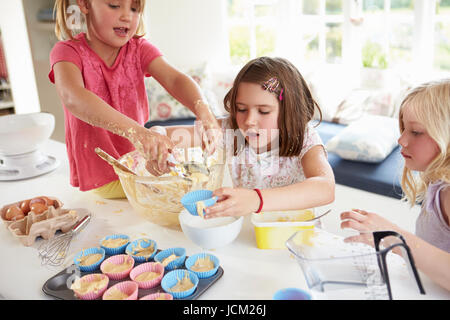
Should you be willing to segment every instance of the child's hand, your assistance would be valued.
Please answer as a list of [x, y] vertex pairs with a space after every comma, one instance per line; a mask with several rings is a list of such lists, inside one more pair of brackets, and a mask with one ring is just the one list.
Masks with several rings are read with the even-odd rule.
[[254, 190], [242, 188], [221, 188], [214, 191], [213, 196], [218, 196], [218, 200], [216, 204], [205, 209], [205, 219], [225, 216], [242, 216], [258, 211], [260, 200], [258, 194]]
[[198, 133], [202, 140], [202, 148], [207, 151], [208, 155], [213, 154], [217, 148], [217, 146], [221, 145], [223, 136], [222, 131], [218, 122], [214, 115], [211, 113], [207, 104], [200, 100], [196, 104], [197, 114], [200, 114], [199, 121], [195, 121], [195, 129]]
[[170, 170], [167, 165], [167, 158], [169, 153], [173, 147], [173, 142], [165, 135], [159, 133], [154, 130], [143, 128], [145, 130], [139, 130], [130, 141], [134, 144], [135, 148], [142, 154], [147, 161], [146, 164], [146, 168], [152, 175], [157, 176], [170, 172]]
[[221, 146], [223, 137], [222, 131], [216, 119], [215, 118], [210, 121], [203, 122], [203, 130], [202, 139], [203, 149], [206, 150], [207, 154], [210, 155], [214, 153], [218, 146]]
[[355, 236], [351, 236], [345, 239], [346, 242], [362, 242], [373, 246], [373, 241], [372, 232], [376, 231], [389, 230], [397, 231], [398, 227], [386, 219], [377, 214], [358, 209], [352, 209], [352, 211], [348, 211], [342, 212], [340, 216], [342, 221], [341, 224], [341, 228], [343, 229], [347, 228], [356, 230], [360, 232], [360, 235]]

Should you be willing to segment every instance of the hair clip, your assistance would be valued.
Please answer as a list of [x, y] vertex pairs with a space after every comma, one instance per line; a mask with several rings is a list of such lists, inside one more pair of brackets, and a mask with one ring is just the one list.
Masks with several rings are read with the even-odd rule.
[[277, 78], [275, 77], [273, 77], [263, 83], [262, 85], [265, 91], [266, 90], [267, 90], [272, 93], [278, 88], [279, 84], [279, 82]]
[[[273, 77], [263, 83], [262, 85], [263, 89], [273, 93], [277, 90], [280, 85], [280, 84], [279, 80], [275, 77]], [[283, 96], [282, 95], [284, 90], [281, 88], [278, 98], [281, 102], [283, 100]]]

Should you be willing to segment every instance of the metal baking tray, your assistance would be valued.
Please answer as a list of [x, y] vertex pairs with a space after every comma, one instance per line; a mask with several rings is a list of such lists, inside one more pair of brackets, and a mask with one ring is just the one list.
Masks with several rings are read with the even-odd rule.
[[[45, 294], [52, 297], [63, 300], [79, 300], [74, 294], [73, 290], [69, 289], [67, 283], [70, 277], [74, 276], [77, 269], [74, 264], [63, 270], [46, 281], [43, 286], [42, 289]], [[216, 273], [216, 274], [211, 277], [204, 279], [200, 279], [197, 288], [193, 294], [180, 300], [195, 300], [200, 296], [222, 277], [224, 270], [220, 265]], [[138, 293], [138, 299], [149, 294], [160, 292], [165, 292], [160, 285], [153, 288], [147, 289], [143, 289], [139, 288]], [[120, 282], [124, 281], [131, 280], [129, 276], [127, 278], [120, 280], [109, 280], [108, 288]], [[88, 274], [95, 273], [102, 273], [99, 269], [92, 272], [80, 272], [78, 268], [79, 276], [81, 277]], [[111, 256], [105, 255], [105, 260]], [[135, 263], [135, 267], [142, 263]], [[147, 262], [154, 262], [153, 259]], [[185, 267], [178, 269], [186, 269]]]

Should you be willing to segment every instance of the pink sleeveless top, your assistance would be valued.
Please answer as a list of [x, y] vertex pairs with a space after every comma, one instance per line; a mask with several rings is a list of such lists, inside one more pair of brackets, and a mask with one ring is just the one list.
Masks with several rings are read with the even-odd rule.
[[[54, 83], [53, 65], [58, 62], [65, 61], [73, 63], [79, 68], [82, 74], [85, 87], [121, 113], [143, 125], [149, 118], [149, 109], [146, 89], [144, 83], [144, 76], [150, 77], [146, 72], [147, 67], [152, 60], [162, 55], [158, 49], [143, 38], [136, 39], [134, 38], [121, 48], [113, 65], [109, 67], [104, 62], [89, 46], [83, 32], [73, 40], [61, 41], [55, 45], [50, 54], [50, 60], [51, 70], [49, 74], [50, 81]], [[82, 191], [94, 189], [118, 179], [112, 167], [96, 155], [94, 149], [98, 146], [108, 153], [117, 158], [133, 150], [134, 146], [126, 139], [101, 128], [95, 127], [75, 117], [64, 106], [65, 122], [65, 139], [70, 168], [70, 183]]]

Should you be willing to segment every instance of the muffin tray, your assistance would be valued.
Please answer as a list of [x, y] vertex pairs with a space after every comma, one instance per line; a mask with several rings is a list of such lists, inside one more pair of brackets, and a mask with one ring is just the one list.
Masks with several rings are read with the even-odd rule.
[[[72, 265], [63, 270], [46, 281], [43, 286], [42, 289], [45, 294], [52, 297], [63, 300], [79, 300], [75, 295], [73, 290], [68, 288], [67, 281], [75, 274], [76, 266]], [[216, 273], [216, 274], [211, 277], [204, 279], [200, 279], [197, 287], [193, 294], [180, 300], [195, 300], [221, 278], [224, 272], [223, 268], [220, 265]], [[148, 289], [143, 289], [139, 288], [138, 295], [138, 299], [152, 293], [165, 292], [159, 284], [158, 286]], [[124, 281], [131, 280], [129, 276], [122, 280], [109, 280], [108, 288], [120, 282]], [[88, 274], [95, 273], [102, 273], [99, 269], [93, 272], [80, 272], [79, 276], [81, 277]], [[111, 256], [109, 255], [105, 255], [105, 260]], [[135, 262], [135, 267], [141, 264]], [[157, 253], [162, 250], [157, 249]], [[152, 260], [147, 262], [153, 262], [153, 258]], [[185, 267], [178, 269], [186, 269]], [[166, 270], [164, 274], [168, 274]]]

